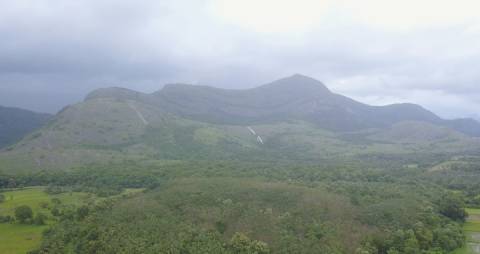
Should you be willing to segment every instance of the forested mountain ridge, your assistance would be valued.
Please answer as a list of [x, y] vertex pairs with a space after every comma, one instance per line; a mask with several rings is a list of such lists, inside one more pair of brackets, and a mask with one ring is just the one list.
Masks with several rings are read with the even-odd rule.
[[420, 106], [412, 104], [397, 104], [385, 106], [369, 106], [332, 92], [320, 82], [302, 75], [294, 75], [256, 88], [244, 90], [232, 90], [181, 84], [167, 85], [161, 90], [150, 95], [122, 88], [105, 88], [94, 91], [87, 96], [85, 101], [65, 108], [46, 126], [0, 154], [0, 171], [59, 169], [96, 162], [107, 163], [126, 159], [141, 160], [173, 159], [178, 160], [200, 160], [204, 159], [258, 161], [295, 161], [310, 162], [348, 160], [368, 160], [378, 162], [383, 160], [422, 163], [440, 157], [450, 158], [457, 155], [477, 155], [480, 147], [480, 139], [475, 136], [480, 129], [478, 122], [471, 120], [444, 120]]
[[468, 135], [480, 136], [480, 124], [472, 119], [444, 120], [419, 105], [405, 103], [382, 106], [372, 106], [361, 103], [344, 96], [333, 93], [321, 82], [306, 76], [297, 74], [253, 89], [239, 90], [230, 90], [211, 87], [180, 84], [173, 84], [167, 85], [161, 90], [152, 94], [145, 94], [121, 88], [109, 88], [97, 90], [87, 96], [87, 100], [102, 98], [129, 99], [160, 107], [166, 111], [196, 120], [220, 124], [242, 124], [265, 123], [292, 119], [308, 121], [314, 123], [319, 127], [333, 131], [352, 131], [370, 128], [384, 128], [403, 121], [420, 121], [451, 128]]

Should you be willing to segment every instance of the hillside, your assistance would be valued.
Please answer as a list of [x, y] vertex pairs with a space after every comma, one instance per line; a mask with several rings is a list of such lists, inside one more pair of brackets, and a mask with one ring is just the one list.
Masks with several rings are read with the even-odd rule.
[[316, 124], [318, 127], [336, 132], [341, 131], [354, 131], [369, 128], [379, 128], [388, 127], [396, 123], [404, 121], [420, 121], [451, 128], [471, 136], [480, 136], [480, 124], [473, 119], [444, 120], [418, 105], [412, 104], [396, 104], [384, 106], [370, 106], [331, 92], [323, 83], [305, 76], [297, 74], [253, 89], [241, 90], [229, 90], [203, 86], [197, 86], [182, 84], [175, 84], [167, 85], [161, 90], [152, 94], [145, 94], [121, 88], [100, 89], [87, 96], [87, 100], [102, 98], [109, 98], [123, 100], [132, 100], [159, 107], [171, 113], [191, 119], [218, 124], [237, 124], [241, 125], [250, 124], [269, 123], [294, 119], [307, 121]]
[[[472, 120], [446, 121], [417, 105], [403, 104], [373, 107], [333, 93], [321, 83], [307, 77], [296, 75], [257, 88], [245, 90], [231, 90], [181, 84], [169, 85], [156, 93], [146, 94], [121, 88], [106, 88], [91, 92], [83, 102], [66, 107], [42, 128], [33, 132], [0, 153], [0, 190], [22, 191], [24, 186], [44, 186], [41, 195], [87, 196], [77, 207], [57, 199], [32, 201], [37, 219], [40, 206], [47, 217], [48, 225], [27, 225], [36, 232], [26, 233], [12, 230], [25, 226], [22, 221], [0, 214], [4, 231], [15, 232], [16, 239], [36, 239], [23, 247], [36, 253], [222, 253], [226, 254], [321, 253], [448, 253], [463, 246], [465, 239], [461, 224], [466, 216], [464, 205], [480, 206], [479, 180], [480, 138], [476, 136], [478, 123]], [[10, 191], [1, 207], [13, 203]], [[0, 247], [1, 253], [19, 245]]]
[[51, 117], [51, 116], [47, 114], [43, 114], [21, 109], [15, 108], [4, 107], [0, 106], [0, 149], [8, 145], [18, 141], [25, 135], [30, 132], [43, 126]]
[[448, 158], [460, 154], [476, 154], [480, 145], [477, 137], [480, 132], [480, 124], [473, 120], [444, 120], [420, 106], [412, 104], [399, 104], [384, 106], [370, 106], [331, 92], [324, 84], [311, 78], [300, 75], [294, 75], [256, 88], [244, 90], [230, 90], [181, 84], [168, 85], [158, 92], [146, 94], [121, 88], [107, 88], [94, 91], [87, 96], [84, 102], [64, 108], [46, 127], [27, 137], [7, 151], [0, 154], [0, 170], [11, 171], [38, 169], [59, 169], [94, 162], [109, 163], [128, 159], [137, 160], [202, 160], [206, 159], [260, 161], [297, 161], [308, 162], [348, 160], [369, 160], [373, 157], [378, 162], [388, 158], [388, 162], [415, 160], [415, 163], [429, 163], [429, 158], [443, 156]]

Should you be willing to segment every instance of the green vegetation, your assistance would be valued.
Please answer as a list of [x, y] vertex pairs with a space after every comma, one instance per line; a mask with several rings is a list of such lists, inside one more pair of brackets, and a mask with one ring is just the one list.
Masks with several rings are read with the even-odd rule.
[[[418, 106], [406, 104], [383, 107], [370, 107], [331, 93], [316, 81], [303, 77], [295, 76], [261, 88], [239, 92], [179, 85], [166, 87], [164, 91], [148, 95], [122, 89], [104, 89], [92, 93], [86, 101], [66, 108], [46, 126], [0, 154], [0, 239], [1, 253], [23, 253], [30, 249], [32, 254], [89, 253], [250, 254], [285, 253], [368, 254], [445, 254], [468, 249], [465, 243], [476, 239], [478, 211], [464, 207], [480, 207], [480, 140], [468, 135], [476, 133], [476, 122], [458, 127], [459, 122], [443, 120]], [[292, 90], [292, 81], [303, 81]]]
[[[234, 245], [245, 251], [257, 248], [274, 253], [317, 253], [321, 251], [328, 253], [373, 253], [378, 254], [397, 253], [446, 253], [464, 245], [462, 226], [463, 203], [458, 190], [453, 192], [431, 181], [428, 170], [404, 167], [393, 169], [366, 168], [360, 163], [353, 165], [348, 163], [332, 165], [301, 165], [224, 161], [211, 162], [201, 161], [125, 161], [120, 163], [82, 167], [66, 172], [53, 172], [49, 171], [19, 176], [3, 176], [5, 186], [14, 182], [19, 185], [50, 184], [46, 191], [60, 195], [68, 195], [73, 190], [108, 195], [126, 196], [106, 203], [90, 203], [73, 211], [45, 234], [40, 253], [59, 253], [70, 252], [83, 253], [97, 249], [107, 253], [127, 252], [158, 253], [169, 250], [173, 253], [214, 250], [218, 253], [240, 253]], [[124, 188], [146, 188], [146, 192], [131, 196], [125, 194], [119, 195]]]
[[25, 223], [32, 220], [33, 218], [33, 212], [31, 208], [29, 206], [25, 205], [21, 205], [21, 206], [15, 208], [15, 219], [21, 223]]
[[[51, 195], [47, 194], [44, 187], [32, 187], [28, 188], [12, 190], [1, 193], [5, 198], [4, 202], [0, 204], [0, 253], [11, 254], [16, 254], [25, 253], [39, 247], [41, 240], [42, 232], [57, 222], [60, 218], [61, 212], [69, 209], [73, 209], [83, 203], [88, 203], [91, 198], [89, 194], [76, 192]], [[51, 214], [55, 209], [60, 211], [57, 215]]]
[[[43, 248], [52, 251], [53, 246], [63, 246], [55, 250], [60, 253], [75, 249], [82, 254], [98, 250], [108, 253], [163, 253], [168, 249], [173, 253], [191, 252], [204, 253], [214, 249], [220, 253], [237, 253], [237, 249], [259, 248], [284, 254], [305, 244], [299, 251], [318, 252], [335, 250], [349, 253], [359, 246], [361, 235], [364, 231], [354, 219], [354, 208], [340, 197], [318, 189], [312, 189], [284, 184], [222, 178], [200, 179], [178, 179], [153, 192], [124, 201], [98, 213], [87, 222], [73, 223], [69, 221], [60, 224], [47, 234]], [[253, 241], [242, 247], [242, 239], [248, 236]], [[95, 228], [95, 239], [90, 235]]]
[[[89, 252], [92, 248], [102, 250], [106, 253], [160, 253], [170, 249], [174, 253], [214, 250], [218, 253], [241, 253], [257, 248], [268, 253], [316, 253], [320, 251], [336, 253], [370, 253], [379, 254], [396, 253], [447, 253], [462, 246], [465, 238], [461, 227], [465, 215], [463, 189], [452, 191], [436, 183], [438, 175], [432, 180], [430, 171], [417, 168], [399, 167], [395, 169], [367, 168], [360, 163], [354, 164], [296, 165], [253, 162], [217, 161], [124, 161], [107, 165], [91, 165], [67, 171], [46, 171], [29, 174], [0, 176], [0, 182], [5, 187], [13, 184], [21, 186], [50, 184], [46, 187], [27, 188], [17, 193], [18, 198], [9, 201], [10, 192], [3, 192], [7, 201], [0, 206], [10, 209], [12, 215], [14, 208], [25, 203], [32, 207], [34, 214], [41, 213], [59, 218], [59, 223], [45, 233], [40, 253]], [[56, 204], [76, 204], [74, 209], [55, 209]], [[103, 198], [91, 203], [92, 194], [105, 197], [126, 197], [121, 199]]]
[[0, 253], [5, 254], [24, 254], [29, 251], [33, 250], [39, 246], [42, 238], [42, 232], [48, 228], [48, 226], [28, 225], [24, 224], [20, 224], [0, 223]]

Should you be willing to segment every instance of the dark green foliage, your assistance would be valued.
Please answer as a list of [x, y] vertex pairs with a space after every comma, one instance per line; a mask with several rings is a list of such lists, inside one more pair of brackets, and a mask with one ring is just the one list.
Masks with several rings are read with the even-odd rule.
[[[315, 253], [319, 250], [330, 250], [345, 253], [359, 244], [358, 240], [363, 229], [354, 221], [353, 214], [355, 209], [339, 196], [329, 194], [321, 190], [278, 183], [268, 183], [249, 180], [237, 180], [226, 178], [217, 179], [188, 179], [175, 181], [156, 191], [121, 202], [108, 209], [97, 211], [87, 220], [80, 222], [66, 220], [48, 234], [43, 248], [47, 249], [60, 244], [68, 248], [86, 251], [92, 245], [108, 253], [166, 253], [169, 249], [176, 253], [197, 249], [215, 249], [220, 253], [267, 253], [271, 250], [281, 254], [283, 250], [294, 249], [305, 243], [300, 252], [307, 253]], [[352, 227], [357, 229], [358, 233], [350, 232]], [[343, 240], [350, 235], [348, 244]], [[93, 238], [91, 232], [96, 232]], [[192, 253], [202, 253], [198, 250]]]
[[33, 218], [33, 212], [31, 208], [28, 206], [25, 205], [15, 208], [15, 218], [21, 223], [25, 223], [29, 221]]
[[0, 216], [0, 223], [8, 223], [14, 221], [14, 218], [9, 215], [5, 215], [7, 216]]
[[466, 211], [465, 210], [465, 204], [461, 197], [458, 195], [446, 194], [448, 195], [443, 196], [439, 202], [439, 207], [440, 213], [454, 220], [464, 222], [466, 218], [468, 215]]
[[[120, 164], [98, 165], [78, 168], [70, 172], [43, 172], [33, 175], [17, 176], [14, 181], [24, 185], [37, 185], [48, 181], [53, 188], [59, 188], [62, 192], [76, 189], [97, 192], [101, 189], [112, 189], [119, 193], [123, 188], [146, 187], [148, 191], [135, 197], [91, 205], [72, 210], [57, 202], [52, 202], [52, 212], [61, 222], [46, 234], [43, 248], [53, 253], [62, 253], [67, 249], [82, 253], [116, 253], [120, 252], [137, 253], [198, 253], [207, 249], [211, 253], [235, 253], [230, 241], [235, 234], [246, 236], [253, 244], [261, 249], [265, 247], [272, 253], [371, 253], [379, 254], [396, 253], [432, 253], [454, 249], [461, 246], [464, 238], [460, 225], [450, 215], [447, 203], [440, 201], [449, 199], [450, 192], [426, 179], [422, 170], [405, 168], [385, 169], [364, 168], [361, 164], [326, 165], [254, 163], [226, 161], [141, 162], [126, 161]], [[463, 204], [453, 202], [459, 209]]]
[[53, 207], [51, 210], [51, 214], [56, 217], [60, 216], [61, 214], [61, 212], [59, 208], [57, 207]]
[[234, 254], [253, 254], [251, 253], [260, 254], [266, 254], [271, 253], [267, 244], [263, 242], [255, 240], [251, 240], [249, 237], [242, 233], [235, 233], [232, 237], [229, 243], [229, 247]]
[[89, 207], [85, 205], [83, 206], [82, 206], [78, 208], [77, 207], [76, 215], [78, 220], [83, 220], [87, 215], [88, 217], [89, 211]]
[[34, 218], [33, 221], [34, 224], [39, 225], [45, 225], [45, 224], [47, 217], [47, 216], [42, 213], [37, 213]]

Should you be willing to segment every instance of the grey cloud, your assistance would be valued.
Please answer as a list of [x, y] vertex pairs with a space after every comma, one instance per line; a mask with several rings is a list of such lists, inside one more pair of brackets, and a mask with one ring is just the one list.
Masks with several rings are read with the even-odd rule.
[[[378, 104], [411, 100], [428, 107], [446, 117], [477, 115], [474, 107], [480, 106], [480, 75], [476, 67], [480, 65], [480, 34], [466, 25], [402, 32], [390, 32], [353, 23], [342, 23], [315, 28], [302, 34], [261, 34], [219, 21], [209, 16], [205, 8], [206, 1], [155, 0], [139, 1], [89, 0], [81, 1], [38, 0], [0, 1], [0, 89], [0, 104], [19, 106], [44, 111], [54, 112], [67, 104], [81, 100], [86, 93], [95, 88], [115, 85], [150, 92], [161, 88], [165, 83], [180, 82], [211, 85], [229, 88], [248, 88], [294, 73], [303, 73], [321, 80], [334, 90], [366, 102]], [[446, 108], [446, 99], [453, 105]]]

